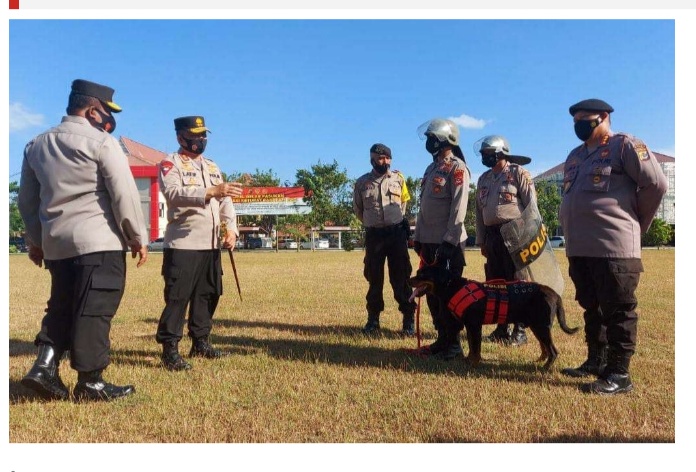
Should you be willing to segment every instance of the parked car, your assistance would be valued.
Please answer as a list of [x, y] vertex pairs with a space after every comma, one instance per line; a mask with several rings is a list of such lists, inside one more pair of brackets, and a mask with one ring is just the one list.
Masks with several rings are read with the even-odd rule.
[[18, 252], [22, 252], [23, 253], [28, 251], [26, 244], [26, 243], [23, 237], [16, 237], [12, 238], [9, 238], [9, 244], [10, 246], [14, 246]]
[[235, 249], [243, 249], [244, 247], [244, 243], [241, 239], [237, 239], [235, 243]]
[[163, 251], [164, 247], [164, 238], [159, 238], [153, 241], [152, 241], [147, 245], [148, 251]]
[[261, 238], [259, 237], [247, 237], [245, 243], [245, 248], [248, 249], [254, 249], [261, 248], [263, 244]]
[[298, 242], [291, 238], [283, 238], [278, 241], [278, 249], [298, 249]]
[[550, 236], [550, 241], [552, 248], [557, 248], [566, 246], [565, 245], [565, 240], [564, 236], [552, 236], [551, 238]]
[[[330, 244], [328, 239], [314, 239], [314, 249], [329, 249]], [[309, 241], [304, 241], [300, 243], [300, 249], [312, 249], [312, 240], [307, 240]]]

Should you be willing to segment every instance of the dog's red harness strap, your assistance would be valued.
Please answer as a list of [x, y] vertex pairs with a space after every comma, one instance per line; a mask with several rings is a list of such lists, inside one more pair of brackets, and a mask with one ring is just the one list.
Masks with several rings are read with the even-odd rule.
[[507, 290], [498, 288], [493, 290], [487, 290], [487, 298], [486, 309], [483, 322], [485, 324], [503, 324], [506, 322], [508, 313], [508, 295]]
[[465, 310], [472, 304], [486, 297], [485, 294], [477, 283], [471, 282], [463, 287], [452, 297], [448, 303], [448, 309], [458, 317], [461, 318]]

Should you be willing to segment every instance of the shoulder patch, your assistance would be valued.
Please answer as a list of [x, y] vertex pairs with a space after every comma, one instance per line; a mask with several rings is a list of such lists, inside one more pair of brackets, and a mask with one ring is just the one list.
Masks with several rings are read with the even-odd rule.
[[161, 171], [165, 177], [174, 165], [171, 161], [165, 160], [160, 163]]
[[463, 184], [464, 178], [464, 170], [460, 168], [459, 168], [454, 171], [454, 182], [455, 186], [460, 186]]

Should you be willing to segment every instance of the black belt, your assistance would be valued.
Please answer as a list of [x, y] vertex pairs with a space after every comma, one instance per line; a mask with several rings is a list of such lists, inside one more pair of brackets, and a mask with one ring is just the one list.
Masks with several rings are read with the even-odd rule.
[[366, 227], [366, 234], [370, 235], [381, 236], [393, 235], [403, 230], [403, 226], [400, 222], [399, 224], [392, 225], [384, 227]]

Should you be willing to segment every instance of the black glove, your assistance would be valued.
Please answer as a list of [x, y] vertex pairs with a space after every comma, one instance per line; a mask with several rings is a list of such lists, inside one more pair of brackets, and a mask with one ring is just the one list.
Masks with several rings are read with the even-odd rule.
[[457, 247], [448, 242], [444, 241], [440, 244], [437, 250], [437, 259], [444, 261], [453, 258], [457, 251]]
[[414, 241], [413, 246], [414, 251], [419, 255], [421, 254], [422, 246], [420, 242], [418, 241]]

